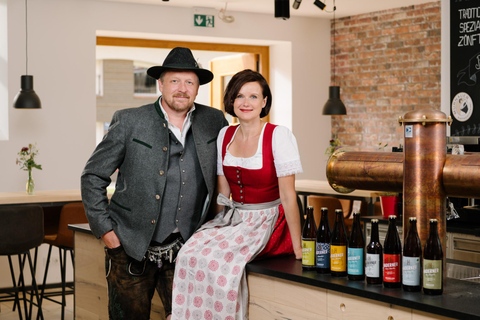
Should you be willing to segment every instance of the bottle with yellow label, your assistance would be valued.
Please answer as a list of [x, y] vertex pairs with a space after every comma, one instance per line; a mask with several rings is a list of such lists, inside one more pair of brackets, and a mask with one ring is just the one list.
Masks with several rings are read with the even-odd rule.
[[307, 216], [303, 227], [302, 234], [302, 265], [303, 269], [310, 270], [315, 270], [316, 266], [316, 226], [313, 213], [313, 206], [308, 206], [306, 212]]
[[330, 261], [331, 275], [337, 277], [342, 277], [347, 276], [347, 251], [348, 241], [344, 224], [343, 210], [339, 209], [335, 210], [335, 211], [335, 221], [331, 239], [330, 256]]

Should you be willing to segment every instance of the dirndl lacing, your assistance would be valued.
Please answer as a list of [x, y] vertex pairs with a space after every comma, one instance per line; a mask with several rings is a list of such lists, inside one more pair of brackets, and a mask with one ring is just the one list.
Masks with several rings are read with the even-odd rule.
[[281, 200], [279, 199], [273, 201], [262, 203], [256, 203], [242, 204], [231, 200], [221, 193], [220, 192], [217, 198], [217, 203], [224, 206], [223, 211], [218, 214], [214, 219], [206, 223], [200, 227], [197, 231], [219, 227], [230, 226], [235, 226], [242, 222], [242, 218], [239, 210], [259, 210], [266, 209], [278, 206], [281, 204]]

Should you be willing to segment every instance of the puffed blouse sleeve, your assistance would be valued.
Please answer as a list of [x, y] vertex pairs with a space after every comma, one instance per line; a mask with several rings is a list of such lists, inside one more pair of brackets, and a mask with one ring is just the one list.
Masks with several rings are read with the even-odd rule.
[[224, 127], [219, 131], [219, 133], [217, 139], [217, 175], [224, 175], [223, 169], [222, 156], [222, 148], [225, 135], [228, 126]]
[[272, 139], [272, 149], [274, 158], [274, 162], [277, 174], [277, 177], [283, 177], [303, 172], [296, 139], [292, 132], [287, 127], [279, 125], [275, 128]]

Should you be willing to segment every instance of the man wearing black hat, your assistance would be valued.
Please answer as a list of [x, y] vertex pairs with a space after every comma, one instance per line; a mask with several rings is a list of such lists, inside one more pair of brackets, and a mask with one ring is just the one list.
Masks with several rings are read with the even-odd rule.
[[[212, 202], [214, 198], [216, 177], [216, 140], [219, 130], [228, 124], [222, 112], [210, 107], [194, 103], [200, 85], [210, 82], [214, 75], [208, 70], [200, 68], [189, 49], [178, 47], [170, 51], [162, 66], [149, 67], [147, 74], [157, 79], [162, 96], [154, 103], [137, 108], [120, 110], [114, 114], [108, 132], [90, 157], [82, 174], [81, 181], [82, 198], [92, 232], [98, 238], [102, 238], [105, 244], [110, 319], [150, 319], [151, 300], [156, 289], [164, 305], [166, 317], [171, 313], [171, 294], [173, 279], [174, 259], [180, 247], [206, 219], [207, 212], [215, 208]], [[118, 175], [114, 193], [108, 202], [106, 190], [111, 181], [110, 177], [118, 168]]]

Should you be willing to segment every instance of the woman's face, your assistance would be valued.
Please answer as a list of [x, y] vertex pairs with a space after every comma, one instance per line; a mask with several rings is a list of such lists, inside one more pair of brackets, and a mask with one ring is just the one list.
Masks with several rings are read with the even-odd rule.
[[239, 120], [247, 121], [252, 119], [259, 118], [263, 107], [266, 105], [267, 97], [263, 98], [262, 88], [258, 82], [247, 82], [242, 86], [237, 95], [234, 101], [234, 111], [236, 115]]

